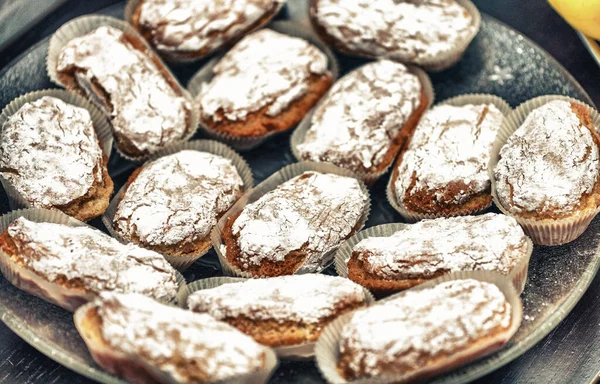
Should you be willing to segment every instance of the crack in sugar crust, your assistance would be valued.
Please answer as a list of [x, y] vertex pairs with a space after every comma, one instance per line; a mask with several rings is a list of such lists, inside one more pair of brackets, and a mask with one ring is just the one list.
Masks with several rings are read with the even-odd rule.
[[598, 179], [599, 165], [599, 149], [589, 129], [582, 125], [577, 115], [573, 112], [571, 104], [566, 101], [556, 100], [548, 103], [532, 111], [521, 125], [510, 137], [500, 151], [500, 159], [495, 168], [496, 187], [498, 196], [503, 207], [516, 214], [537, 211], [541, 213], [568, 214], [577, 209], [584, 194], [591, 194]]
[[68, 104], [57, 98], [47, 96], [25, 104], [5, 122], [0, 133], [0, 172], [34, 208], [44, 208], [65, 205], [85, 195], [93, 185], [96, 179], [101, 181], [103, 168], [103, 154], [89, 112], [85, 109]]
[[110, 27], [100, 27], [84, 36], [72, 39], [60, 51], [57, 68], [58, 72], [74, 70], [80, 71], [78, 78], [83, 89], [95, 88], [91, 84], [97, 84], [109, 98], [109, 110], [114, 132], [124, 137], [141, 152], [151, 152], [172, 142], [183, 139], [188, 133], [188, 113], [191, 107], [189, 102], [184, 97], [179, 96], [151, 58], [127, 41], [127, 36], [120, 30]]
[[19, 256], [27, 268], [53, 282], [63, 276], [68, 280], [79, 280], [87, 290], [97, 293], [107, 290], [119, 292], [134, 292], [160, 299], [173, 299], [177, 293], [178, 287], [174, 270], [161, 255], [132, 244], [124, 245], [99, 231], [86, 227], [70, 227], [65, 225], [49, 223], [35, 223], [21, 217], [10, 224], [7, 231], [17, 248]]
[[119, 204], [114, 219], [115, 229], [127, 239], [138, 238], [142, 243], [153, 245], [176, 244], [206, 238], [216, 223], [218, 217], [233, 205], [241, 193], [243, 182], [231, 160], [209, 153], [191, 150], [185, 150], [168, 156], [162, 157], [144, 166], [133, 182], [128, 187], [123, 198]]
[[329, 162], [354, 169], [366, 169], [379, 166], [400, 130], [420, 104], [422, 86], [417, 76], [409, 72], [405, 65], [384, 60], [368, 64], [352, 72], [336, 82], [325, 100], [317, 108], [311, 120], [311, 127], [307, 132], [303, 143], [297, 146], [304, 160], [321, 161]]
[[322, 75], [328, 73], [327, 65], [328, 61], [327, 56], [314, 46], [306, 41], [270, 30], [264, 29], [247, 36], [235, 45], [219, 62], [213, 69], [214, 77], [210, 82], [203, 85], [198, 98], [203, 118], [221, 122], [223, 117], [231, 121], [244, 120], [248, 114], [267, 107], [267, 116], [276, 116], [283, 112], [291, 103], [305, 95], [308, 90], [309, 82], [312, 75]]
[[243, 316], [253, 320], [269, 320], [273, 319], [283, 322], [290, 321], [308, 324], [317, 323], [337, 314], [338, 308], [347, 305], [365, 302], [365, 296], [362, 287], [345, 278], [329, 276], [318, 274], [305, 274], [259, 279], [251, 279], [238, 283], [225, 284], [215, 288], [197, 291], [188, 297], [188, 305], [191, 310], [199, 312], [206, 312], [218, 319], [222, 319]]
[[237, 243], [240, 249], [240, 264], [246, 269], [252, 265], [260, 265], [263, 260], [282, 262], [290, 252], [302, 249], [307, 255], [301, 268], [313, 273], [319, 266], [323, 256], [338, 246], [352, 231], [359, 221], [367, 204], [368, 197], [361, 190], [359, 182], [354, 178], [309, 171], [291, 179], [269, 192], [253, 203], [246, 206], [232, 225], [233, 236], [237, 236]]
[[372, 237], [362, 240], [354, 247], [353, 252], [358, 254], [358, 260], [362, 260], [368, 272], [385, 279], [407, 279], [426, 278], [449, 272], [479, 270], [491, 270], [509, 274], [520, 258], [524, 256], [527, 248], [527, 239], [516, 220], [507, 216], [490, 213], [485, 215], [435, 219], [422, 221], [397, 232], [388, 237]]
[[491, 184], [487, 170], [492, 146], [503, 120], [503, 114], [493, 105], [469, 105], [461, 106], [439, 105], [426, 112], [417, 127], [407, 150], [403, 153], [398, 169], [398, 176], [394, 184], [396, 195], [400, 204], [421, 191], [435, 192], [435, 199], [442, 204], [446, 198], [445, 189], [450, 182], [462, 182], [466, 186], [451, 197], [453, 203], [462, 205], [469, 197], [490, 191]]
[[348, 370], [358, 376], [377, 376], [388, 373], [399, 373], [406, 374], [421, 369], [434, 360], [457, 352], [468, 347], [482, 338], [496, 334], [500, 330], [505, 330], [511, 325], [511, 307], [502, 292], [493, 284], [468, 279], [447, 282], [428, 289], [407, 291], [399, 297], [386, 301], [356, 312], [348, 324], [343, 327], [341, 335], [340, 348], [342, 360], [347, 366]]
[[385, 56], [393, 59], [421, 64], [437, 58], [441, 54], [459, 48], [475, 30], [472, 16], [454, 0], [343, 0], [316, 0], [316, 18], [320, 26], [332, 37], [341, 43], [346, 49], [369, 55]]
[[152, 30], [152, 40], [157, 48], [164, 51], [212, 51], [238, 36], [276, 8], [279, 2], [278, 0], [181, 0], [144, 0], [141, 6], [140, 19], [140, 24]]
[[135, 356], [169, 374], [178, 382], [213, 382], [255, 372], [263, 368], [267, 349], [226, 323], [218, 321], [206, 314], [200, 314], [174, 307], [164, 305], [143, 296], [108, 293], [103, 293], [96, 302], [98, 313], [102, 320], [102, 334], [105, 341], [114, 349]]

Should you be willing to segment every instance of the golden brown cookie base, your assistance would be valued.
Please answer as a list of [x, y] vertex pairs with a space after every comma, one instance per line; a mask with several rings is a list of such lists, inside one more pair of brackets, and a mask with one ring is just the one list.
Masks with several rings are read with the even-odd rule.
[[302, 344], [315, 342], [318, 338], [325, 327], [332, 321], [339, 316], [365, 305], [364, 301], [359, 303], [342, 303], [335, 307], [335, 315], [323, 319], [317, 323], [310, 324], [288, 321], [266, 320], [259, 320], [251, 319], [245, 316], [229, 317], [221, 319], [251, 337], [259, 343], [271, 347], [278, 347]]
[[347, 264], [348, 266], [348, 278], [372, 292], [377, 297], [382, 297], [404, 290], [408, 289], [443, 275], [449, 271], [439, 271], [431, 276], [422, 278], [411, 279], [393, 280], [384, 279], [368, 272], [363, 261], [359, 260], [357, 251], [353, 253]]
[[[130, 35], [123, 32], [123, 41], [130, 44], [136, 49], [142, 52], [150, 59], [178, 97], [184, 97], [176, 80], [170, 73], [166, 66], [162, 63], [157, 55], [150, 51], [144, 43], [136, 36]], [[76, 79], [76, 73], [85, 74], [86, 71], [73, 64], [61, 72], [57, 70], [56, 74], [60, 82], [69, 90], [75, 92], [88, 99], [89, 98], [84, 89], [80, 87]], [[120, 133], [115, 131], [113, 126], [113, 134], [115, 142], [119, 150], [123, 153], [134, 158], [146, 156], [150, 153], [146, 150], [142, 150], [136, 147], [127, 137]], [[109, 115], [114, 112], [110, 93], [105, 90], [93, 77], [91, 80], [91, 86], [95, 95], [101, 100]], [[186, 116], [185, 120], [186, 126], [186, 130], [182, 135], [181, 139], [185, 138], [191, 131], [196, 129], [196, 127], [190, 127], [191, 115], [191, 111], [186, 109]]]
[[[563, 213], [556, 213], [555, 209], [561, 207], [550, 207], [542, 212], [541, 210], [531, 211], [511, 212], [511, 214], [517, 217], [528, 219], [547, 220], [551, 221], [569, 218], [575, 216], [581, 212], [588, 212], [596, 210], [600, 203], [600, 175], [591, 193], [582, 194], [578, 207], [571, 212]], [[582, 125], [586, 127], [590, 132], [597, 147], [600, 149], [600, 136], [596, 131], [589, 110], [583, 105], [571, 102], [571, 107], [573, 111], [579, 119]], [[506, 208], [514, 207], [511, 189], [510, 205]]]
[[[380, 362], [377, 365], [378, 369], [386, 376], [395, 375], [403, 375], [412, 374], [410, 382], [418, 382], [432, 377], [456, 367], [463, 365], [479, 357], [484, 356], [502, 347], [506, 343], [501, 337], [510, 330], [499, 326], [491, 330], [489, 336], [480, 339], [463, 348], [456, 349], [450, 353], [442, 353], [435, 356], [428, 356], [423, 352], [419, 358], [422, 362], [419, 369], [415, 369], [408, 365], [401, 365], [397, 361], [385, 362]], [[341, 355], [338, 364], [338, 371], [345, 379], [350, 380], [370, 377], [366, 374], [364, 366], [359, 367], [358, 371], [354, 371], [350, 366], [350, 362], [354, 359], [351, 351], [347, 351]], [[451, 358], [455, 354], [466, 350], [467, 348], [474, 350], [457, 360], [453, 361], [451, 365], [443, 366], [444, 362]], [[438, 369], [432, 370], [424, 374], [417, 374], [421, 370], [427, 369], [435, 365], [440, 366]]]
[[[268, 11], [258, 20], [238, 32], [229, 40], [219, 47], [213, 48], [205, 47], [196, 51], [176, 51], [160, 49], [158, 46], [162, 39], [156, 38], [155, 33], [156, 31], [148, 26], [142, 25], [139, 20], [142, 6], [145, 0], [141, 0], [132, 15], [132, 23], [134, 27], [155, 50], [161, 56], [170, 61], [177, 62], [177, 61], [186, 62], [198, 60], [217, 50], [227, 50], [234, 45], [247, 34], [269, 22], [270, 19], [275, 16], [279, 9], [278, 3], [274, 3], [272, 8]], [[208, 39], [218, 38], [226, 34], [230, 29], [224, 31], [213, 31], [209, 34]], [[240, 23], [244, 20], [239, 20]]]
[[284, 261], [280, 262], [275, 262], [264, 259], [260, 265], [251, 265], [246, 268], [239, 262], [241, 251], [238, 245], [238, 236], [234, 236], [232, 232], [232, 225], [241, 213], [228, 218], [227, 222], [222, 232], [222, 237], [223, 243], [226, 247], [226, 258], [232, 265], [241, 270], [249, 273], [255, 276], [264, 277], [270, 277], [288, 275], [292, 275], [302, 264], [306, 258], [306, 254], [304, 254], [303, 249], [291, 252], [285, 256]]
[[[221, 234], [223, 243], [226, 247], [226, 257], [230, 264], [244, 272], [250, 273], [252, 275], [258, 277], [271, 277], [289, 275], [293, 275], [299, 267], [303, 264], [306, 259], [306, 245], [299, 249], [291, 252], [287, 254], [282, 262], [276, 262], [265, 259], [262, 260], [260, 265], [250, 265], [246, 267], [240, 262], [240, 257], [241, 251], [238, 245], [238, 236], [233, 235], [232, 230], [232, 225], [241, 213], [228, 218]], [[359, 230], [362, 223], [358, 222], [348, 235], [342, 241], [346, 240]]]
[[[101, 165], [102, 169], [102, 180], [95, 180], [92, 186], [85, 195], [65, 205], [55, 207], [70, 216], [82, 221], [87, 221], [91, 219], [103, 215], [110, 203], [110, 198], [113, 192], [114, 186], [113, 182], [108, 173], [107, 168], [108, 157], [103, 156], [103, 160]], [[94, 173], [97, 171], [94, 168]]]
[[220, 121], [208, 120], [204, 120], [204, 124], [211, 129], [226, 134], [237, 137], [244, 137], [251, 138], [263, 136], [269, 133], [285, 131], [293, 127], [299, 123], [313, 106], [317, 103], [330, 87], [332, 83], [332, 79], [331, 75], [311, 75], [308, 81], [308, 90], [305, 95], [293, 102], [282, 112], [276, 116], [268, 116], [267, 112], [270, 106], [270, 104], [253, 113], [249, 113], [245, 119], [240, 121], [232, 121], [225, 118], [222, 110], [218, 110], [217, 115]]
[[[463, 215], [482, 210], [490, 206], [492, 202], [491, 189], [487, 189], [485, 192], [469, 195], [463, 203], [456, 203], [454, 199], [462, 191], [468, 190], [468, 186], [463, 181], [456, 181], [448, 183], [445, 188], [429, 189], [420, 190], [412, 193], [414, 185], [416, 184], [417, 178], [416, 174], [411, 175], [411, 183], [405, 194], [403, 201], [401, 203], [396, 193], [395, 183], [399, 176], [398, 170], [403, 158], [404, 154], [409, 148], [409, 140], [400, 153], [393, 170], [391, 179], [392, 187], [392, 193], [395, 200], [409, 211], [422, 214], [433, 214], [439, 216], [450, 216]], [[443, 198], [439, 202], [437, 196], [442, 193]]]

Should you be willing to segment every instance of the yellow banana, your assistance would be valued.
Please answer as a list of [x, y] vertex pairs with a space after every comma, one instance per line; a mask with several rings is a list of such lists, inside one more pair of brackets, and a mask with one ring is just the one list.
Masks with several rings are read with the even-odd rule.
[[570, 25], [584, 34], [595, 39], [600, 40], [600, 0], [547, 0], [551, 5]]

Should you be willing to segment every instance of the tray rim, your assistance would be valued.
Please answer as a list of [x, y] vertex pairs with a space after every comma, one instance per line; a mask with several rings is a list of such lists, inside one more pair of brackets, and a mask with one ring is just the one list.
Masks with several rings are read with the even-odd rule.
[[[499, 365], [479, 364], [474, 367], [463, 372], [458, 376], [453, 376], [460, 368], [432, 380], [432, 383], [442, 382], [455, 384], [469, 382], [499, 369], [517, 358], [539, 343], [544, 338], [568, 315], [586, 292], [600, 269], [600, 244], [596, 249], [593, 258], [593, 271], [585, 270], [578, 282], [571, 290], [572, 294], [563, 301], [556, 311], [549, 315], [539, 333], [531, 333], [521, 341], [521, 344], [528, 344], [520, 348], [499, 351], [491, 357], [500, 360]], [[12, 331], [24, 341], [47, 357], [64, 367], [95, 381], [100, 380], [106, 383], [115, 384], [126, 384], [126, 382], [110, 374], [98, 367], [93, 367], [73, 361], [69, 355], [64, 349], [53, 344], [43, 344], [29, 341], [37, 336], [26, 327], [21, 326], [18, 318], [7, 312], [0, 303], [0, 320]], [[585, 102], [596, 108], [596, 105], [587, 92], [569, 71], [555, 58], [537, 43], [522, 33], [505, 23], [481, 11], [482, 21], [495, 24], [505, 29], [515, 36], [519, 36], [525, 42], [533, 47], [565, 77], [582, 95]], [[17, 63], [51, 38], [52, 33], [37, 42], [25, 50], [0, 69], [0, 77], [4, 76]], [[600, 50], [598, 56], [593, 50], [587, 37], [578, 32], [580, 38], [595, 60], [600, 64]], [[100, 9], [93, 13], [106, 14], [111, 10], [122, 6], [121, 2]], [[25, 336], [26, 332], [33, 335], [29, 340], [29, 335]], [[565, 313], [563, 319], [558, 318]], [[34, 28], [36, 24], [28, 27]]]

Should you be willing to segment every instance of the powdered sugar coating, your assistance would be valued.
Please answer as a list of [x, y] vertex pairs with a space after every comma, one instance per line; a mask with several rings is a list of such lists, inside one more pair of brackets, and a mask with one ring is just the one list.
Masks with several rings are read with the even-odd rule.
[[511, 306], [497, 286], [484, 282], [467, 279], [444, 282], [432, 288], [408, 291], [395, 298], [374, 305], [366, 309], [357, 311], [349, 322], [344, 326], [341, 334], [340, 349], [343, 358], [348, 358], [348, 368], [360, 376], [378, 376], [393, 373], [401, 373], [406, 374], [421, 369], [436, 358], [456, 353], [468, 347], [482, 338], [492, 335], [500, 330], [507, 330], [511, 323]]
[[286, 255], [293, 251], [302, 249], [307, 256], [301, 268], [302, 272], [313, 272], [318, 269], [323, 257], [349, 236], [358, 223], [367, 205], [368, 197], [361, 189], [359, 182], [354, 178], [308, 171], [287, 181], [244, 208], [232, 226], [233, 235], [237, 237], [237, 243], [240, 249], [240, 262], [246, 268], [252, 265], [260, 265], [264, 259], [276, 262], [283, 262]]
[[175, 307], [164, 305], [141, 295], [104, 293], [95, 302], [98, 314], [102, 320], [102, 337], [115, 350], [138, 358], [166, 373], [178, 382], [194, 382], [190, 374], [196, 377], [207, 377], [209, 383], [251, 373], [263, 369], [267, 349], [229, 325], [216, 320], [208, 315], [195, 313]]
[[183, 139], [189, 132], [188, 117], [191, 106], [185, 97], [179, 95], [148, 55], [133, 46], [123, 32], [113, 27], [102, 26], [84, 36], [72, 39], [61, 50], [58, 58], [57, 71], [62, 72], [78, 69], [76, 80], [81, 88], [94, 100], [102, 97], [91, 89], [100, 87], [110, 100], [106, 108], [110, 114], [114, 132], [118, 140], [121, 136], [142, 152], [149, 153], [174, 141]]
[[582, 125], [578, 117], [573, 111], [569, 102], [560, 100], [555, 100], [533, 110], [518, 129], [510, 136], [500, 152], [500, 159], [494, 170], [497, 194], [503, 207], [512, 213], [537, 212], [541, 213], [568, 214], [574, 211], [580, 204], [583, 195], [591, 193], [598, 180], [599, 164], [599, 149], [589, 129]]
[[[407, 197], [423, 191], [435, 191], [435, 198], [439, 202], [449, 199], [456, 204], [461, 204], [470, 197], [490, 190], [491, 184], [487, 170], [493, 143], [503, 121], [503, 114], [493, 104], [472, 105], [461, 106], [439, 105], [426, 112], [419, 123], [398, 167], [398, 176], [394, 185], [396, 197], [401, 205]], [[452, 182], [464, 183], [464, 187], [450, 197], [444, 189]]]
[[430, 278], [441, 273], [480, 270], [491, 270], [506, 274], [510, 273], [514, 267], [526, 254], [528, 247], [527, 238], [515, 219], [504, 215], [489, 213], [484, 215], [434, 219], [419, 222], [395, 233], [388, 237], [372, 237], [362, 240], [352, 250], [358, 253], [358, 258], [369, 273], [385, 279], [407, 279]]
[[65, 205], [83, 196], [91, 189], [95, 182], [102, 180], [103, 164], [103, 154], [89, 112], [85, 109], [68, 104], [57, 98], [46, 96], [25, 104], [3, 124], [0, 134], [0, 172], [32, 207], [43, 208]]
[[465, 44], [476, 29], [473, 18], [466, 9], [453, 0], [342, 0], [316, 0], [316, 21], [332, 37], [342, 44], [346, 49], [369, 55], [386, 57], [400, 61], [421, 64], [426, 63]]
[[231, 160], [205, 152], [190, 150], [184, 150], [174, 154], [162, 157], [147, 164], [128, 187], [124, 196], [119, 204], [113, 220], [115, 230], [128, 239], [137, 238], [142, 244], [159, 245], [171, 245], [206, 238], [216, 223], [219, 216], [230, 208], [241, 194], [243, 182]]
[[297, 146], [303, 160], [330, 162], [351, 169], [365, 171], [380, 165], [397, 135], [409, 118], [420, 106], [422, 87], [418, 77], [410, 72], [404, 65], [386, 60], [382, 60], [365, 65], [343, 77], [334, 85], [326, 98], [316, 109], [311, 121], [311, 127], [307, 132], [303, 143]]
[[213, 69], [214, 76], [210, 82], [203, 85], [198, 96], [202, 118], [221, 122], [222, 116], [231, 121], [244, 120], [248, 114], [266, 108], [267, 116], [275, 116], [281, 113], [294, 101], [304, 96], [308, 90], [310, 76], [315, 75], [323, 75], [328, 73], [328, 60], [326, 55], [313, 45], [299, 38], [289, 36], [265, 28], [247, 36], [235, 45], [219, 62]]
[[151, 30], [153, 45], [162, 51], [189, 52], [204, 50], [209, 53], [238, 36], [270, 13], [274, 13], [281, 1], [275, 0], [143, 0], [139, 16], [140, 24]]
[[290, 321], [308, 324], [320, 323], [337, 314], [339, 309], [348, 305], [364, 303], [366, 299], [362, 287], [345, 278], [316, 274], [305, 274], [301, 275], [282, 276], [262, 279], [250, 279], [243, 282], [226, 284], [210, 289], [199, 290], [188, 297], [188, 305], [191, 310], [198, 312], [206, 312], [219, 320], [243, 316], [253, 320], [276, 320], [282, 322]]
[[9, 225], [7, 231], [18, 250], [17, 254], [27, 268], [53, 282], [64, 276], [67, 280], [80, 282], [86, 290], [97, 294], [102, 291], [111, 291], [129, 293], [138, 293], [158, 299], [170, 300], [176, 296], [178, 287], [175, 271], [160, 254], [144, 249], [132, 244], [124, 245], [99, 231], [85, 226], [75, 227], [51, 223], [36, 223], [21, 217]]

